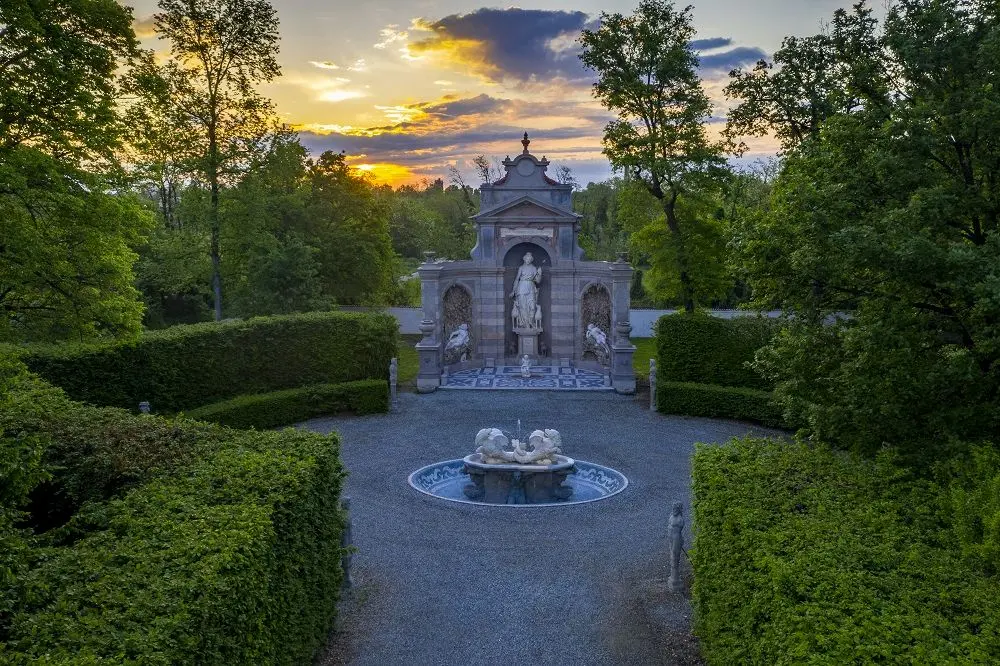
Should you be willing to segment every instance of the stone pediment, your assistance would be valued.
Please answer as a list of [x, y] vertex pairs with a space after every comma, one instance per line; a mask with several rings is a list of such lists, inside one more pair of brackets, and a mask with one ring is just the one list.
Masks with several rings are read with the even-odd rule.
[[476, 215], [473, 219], [486, 218], [504, 218], [508, 219], [529, 218], [561, 218], [571, 220], [576, 220], [582, 216], [568, 211], [525, 195], [504, 203], [496, 207]]

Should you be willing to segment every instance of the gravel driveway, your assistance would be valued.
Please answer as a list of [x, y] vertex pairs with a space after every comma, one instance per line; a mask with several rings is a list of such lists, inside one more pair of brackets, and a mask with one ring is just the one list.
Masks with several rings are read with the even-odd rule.
[[[316, 419], [301, 425], [318, 432], [340, 431], [343, 441], [342, 455], [349, 472], [345, 494], [351, 496], [355, 547], [353, 592], [342, 603], [338, 626], [318, 664], [394, 665], [555, 664], [699, 664], [696, 641], [690, 634], [690, 605], [686, 595], [668, 593], [666, 523], [672, 501], [681, 500], [690, 507], [690, 460], [694, 442], [719, 442], [760, 429], [736, 422], [659, 415], [643, 408], [634, 398], [605, 393], [545, 392], [440, 391], [427, 395], [401, 393], [399, 411], [388, 415]], [[520, 417], [523, 431], [553, 427], [562, 433], [564, 454], [615, 468], [630, 478], [627, 490], [609, 499], [575, 506], [523, 508], [476, 506], [436, 500], [408, 486], [407, 475], [421, 466], [471, 453], [476, 432], [487, 425], [512, 430]]]

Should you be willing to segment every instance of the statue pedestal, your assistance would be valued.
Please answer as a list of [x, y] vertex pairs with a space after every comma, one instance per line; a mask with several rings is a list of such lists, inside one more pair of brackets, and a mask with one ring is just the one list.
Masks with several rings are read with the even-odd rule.
[[542, 329], [532, 329], [514, 328], [513, 331], [517, 336], [518, 342], [518, 357], [527, 355], [531, 358], [538, 358], [539, 354], [538, 337], [542, 333]]

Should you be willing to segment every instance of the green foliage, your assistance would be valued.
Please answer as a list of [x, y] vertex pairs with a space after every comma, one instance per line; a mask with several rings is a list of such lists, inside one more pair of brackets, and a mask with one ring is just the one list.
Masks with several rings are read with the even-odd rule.
[[[182, 146], [192, 173], [207, 184], [209, 192], [208, 225], [215, 318], [222, 320], [220, 189], [222, 185], [248, 170], [259, 156], [263, 142], [276, 126], [271, 102], [259, 94], [255, 86], [272, 80], [281, 73], [277, 58], [279, 37], [277, 11], [265, 0], [159, 0], [159, 11], [154, 17], [157, 33], [170, 42], [170, 57], [162, 67], [150, 65], [146, 77], [152, 80], [161, 79], [162, 85], [148, 87], [145, 103], [161, 110], [153, 119], [165, 118], [171, 127], [186, 136]], [[164, 162], [160, 155], [154, 155], [152, 162]]]
[[947, 493], [929, 483], [915, 480], [886, 453], [872, 460], [861, 460], [821, 446], [745, 438], [722, 446], [699, 446], [694, 457], [694, 519], [697, 526], [693, 551], [695, 625], [707, 663], [826, 664], [869, 663], [994, 663], [1000, 656], [1000, 602], [995, 593], [997, 581], [966, 566], [951, 539], [946, 519]]
[[[583, 48], [580, 58], [585, 66], [598, 74], [593, 94], [618, 117], [606, 126], [603, 141], [605, 152], [614, 168], [624, 170], [628, 177], [660, 202], [672, 247], [670, 254], [686, 310], [694, 311], [697, 299], [692, 271], [697, 269], [703, 254], [697, 240], [711, 235], [711, 231], [697, 229], [712, 219], [678, 210], [678, 201], [696, 192], [702, 196], [713, 188], [710, 177], [722, 167], [721, 146], [710, 142], [704, 129], [712, 108], [696, 71], [698, 59], [690, 45], [694, 32], [690, 6], [679, 11], [667, 0], [641, 0], [632, 16], [602, 12], [597, 30], [583, 30], [580, 40]], [[663, 240], [659, 237], [645, 239], [655, 245]]]
[[[835, 109], [786, 158], [767, 209], [739, 226], [732, 246], [752, 288], [756, 305], [795, 313], [789, 328], [759, 360], [760, 370], [776, 380], [776, 395], [787, 411], [817, 439], [872, 454], [887, 444], [904, 447], [914, 456], [932, 459], [942, 454], [942, 442], [1000, 437], [1000, 189], [994, 185], [1000, 178], [1000, 107], [997, 103], [995, 73], [1000, 63], [1000, 19], [992, 3], [946, 0], [938, 3], [903, 2], [892, 5], [879, 35], [864, 9], [841, 17], [850, 34], [829, 47], [836, 87], [855, 99], [850, 112]], [[856, 74], [874, 70], [892, 77], [888, 84]]]
[[[229, 440], [224, 448], [188, 467], [186, 472], [159, 478], [105, 505], [90, 505], [75, 520], [89, 528], [74, 544], [47, 548], [38, 565], [25, 577], [26, 600], [13, 619], [8, 652], [14, 663], [94, 663], [98, 662], [160, 664], [193, 663], [307, 663], [324, 641], [333, 619], [342, 576], [340, 538], [344, 518], [337, 502], [344, 473], [339, 461], [337, 438], [287, 430], [280, 433], [220, 430]], [[181, 428], [200, 428], [199, 424], [183, 424]], [[154, 417], [130, 417], [137, 421]]]
[[0, 216], [3, 220], [3, 240], [0, 244], [0, 341], [79, 339], [134, 336], [139, 332], [143, 308], [133, 283], [132, 265], [137, 257], [132, 249], [152, 225], [152, 217], [132, 195], [104, 193], [103, 189], [110, 186], [108, 180], [71, 167], [33, 148], [20, 147], [0, 155]]
[[64, 389], [72, 398], [97, 405], [135, 409], [140, 401], [149, 401], [157, 413], [169, 413], [197, 407], [249, 392], [262, 393], [316, 383], [334, 383], [387, 376], [389, 362], [396, 352], [397, 321], [388, 315], [334, 312], [259, 318], [244, 321], [178, 326], [147, 334], [132, 342], [98, 345], [73, 345], [35, 349], [24, 354], [26, 364], [45, 379]]
[[1000, 572], [1000, 452], [995, 445], [985, 444], [971, 449], [968, 454], [956, 456], [943, 465], [938, 475], [943, 476], [943, 485], [949, 486], [950, 513], [959, 550], [968, 564], [986, 575], [995, 576]]
[[703, 383], [663, 381], [657, 380], [656, 408], [660, 413], [719, 418], [729, 418], [755, 422], [768, 426], [779, 427], [783, 425], [781, 410], [774, 403], [773, 397], [770, 392], [747, 388], [724, 386]]
[[119, 92], [115, 84], [115, 72], [121, 63], [135, 57], [137, 44], [132, 30], [132, 10], [112, 0], [10, 0], [0, 4], [0, 64], [0, 161], [15, 146], [31, 146], [43, 153], [61, 156], [67, 166], [96, 155], [106, 156], [116, 140], [116, 120], [115, 105]]
[[[655, 302], [684, 303], [685, 287], [692, 293], [696, 303], [709, 304], [725, 296], [733, 281], [727, 269], [725, 259], [728, 234], [726, 221], [716, 197], [705, 192], [691, 193], [677, 201], [674, 214], [681, 223], [676, 232], [671, 231], [662, 208], [648, 191], [637, 185], [631, 184], [619, 190], [619, 216], [628, 236], [627, 244], [633, 256], [642, 257], [649, 266], [643, 285], [647, 288]], [[678, 273], [679, 252], [684, 252], [688, 263], [686, 287]]]
[[187, 418], [216, 423], [235, 428], [253, 428], [264, 429], [290, 425], [310, 418], [348, 411], [358, 414], [385, 413], [389, 409], [389, 387], [385, 380], [360, 380], [337, 384], [322, 384], [262, 394], [246, 395], [192, 410], [184, 414]]
[[756, 351], [768, 343], [777, 330], [778, 322], [760, 317], [737, 317], [729, 320], [713, 317], [702, 311], [691, 314], [678, 314], [661, 317], [656, 324], [656, 336], [658, 351], [658, 378], [663, 381], [678, 382], [692, 382], [758, 389], [770, 389], [769, 382], [750, 367]]
[[14, 390], [28, 378], [24, 366], [9, 356], [0, 354], [0, 647], [4, 641], [10, 616], [19, 605], [21, 594], [18, 582], [27, 566], [30, 555], [30, 538], [27, 531], [16, 527], [26, 516], [24, 509], [32, 490], [40, 483], [47, 479], [49, 474], [42, 461], [49, 440], [42, 434], [24, 431], [11, 422], [9, 415], [17, 408]]

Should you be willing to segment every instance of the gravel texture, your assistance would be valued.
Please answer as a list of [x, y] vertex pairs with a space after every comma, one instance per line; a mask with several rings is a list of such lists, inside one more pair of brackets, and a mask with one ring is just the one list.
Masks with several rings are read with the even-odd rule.
[[[738, 422], [658, 415], [630, 397], [604, 393], [439, 391], [428, 395], [401, 393], [399, 410], [389, 415], [316, 419], [301, 425], [320, 432], [339, 431], [343, 438], [342, 455], [350, 474], [344, 492], [352, 498], [355, 588], [341, 604], [339, 623], [317, 664], [393, 665], [548, 664], [700, 664], [696, 641], [691, 635], [688, 593], [669, 593], [666, 524], [672, 501], [684, 501], [690, 543], [690, 460], [694, 442], [718, 442], [761, 429]], [[565, 455], [615, 468], [630, 478], [627, 490], [609, 499], [575, 506], [520, 508], [467, 505], [431, 498], [409, 487], [406, 477], [418, 467], [471, 453], [476, 432], [487, 425], [513, 431], [520, 417], [523, 432], [542, 427], [560, 430]]]

